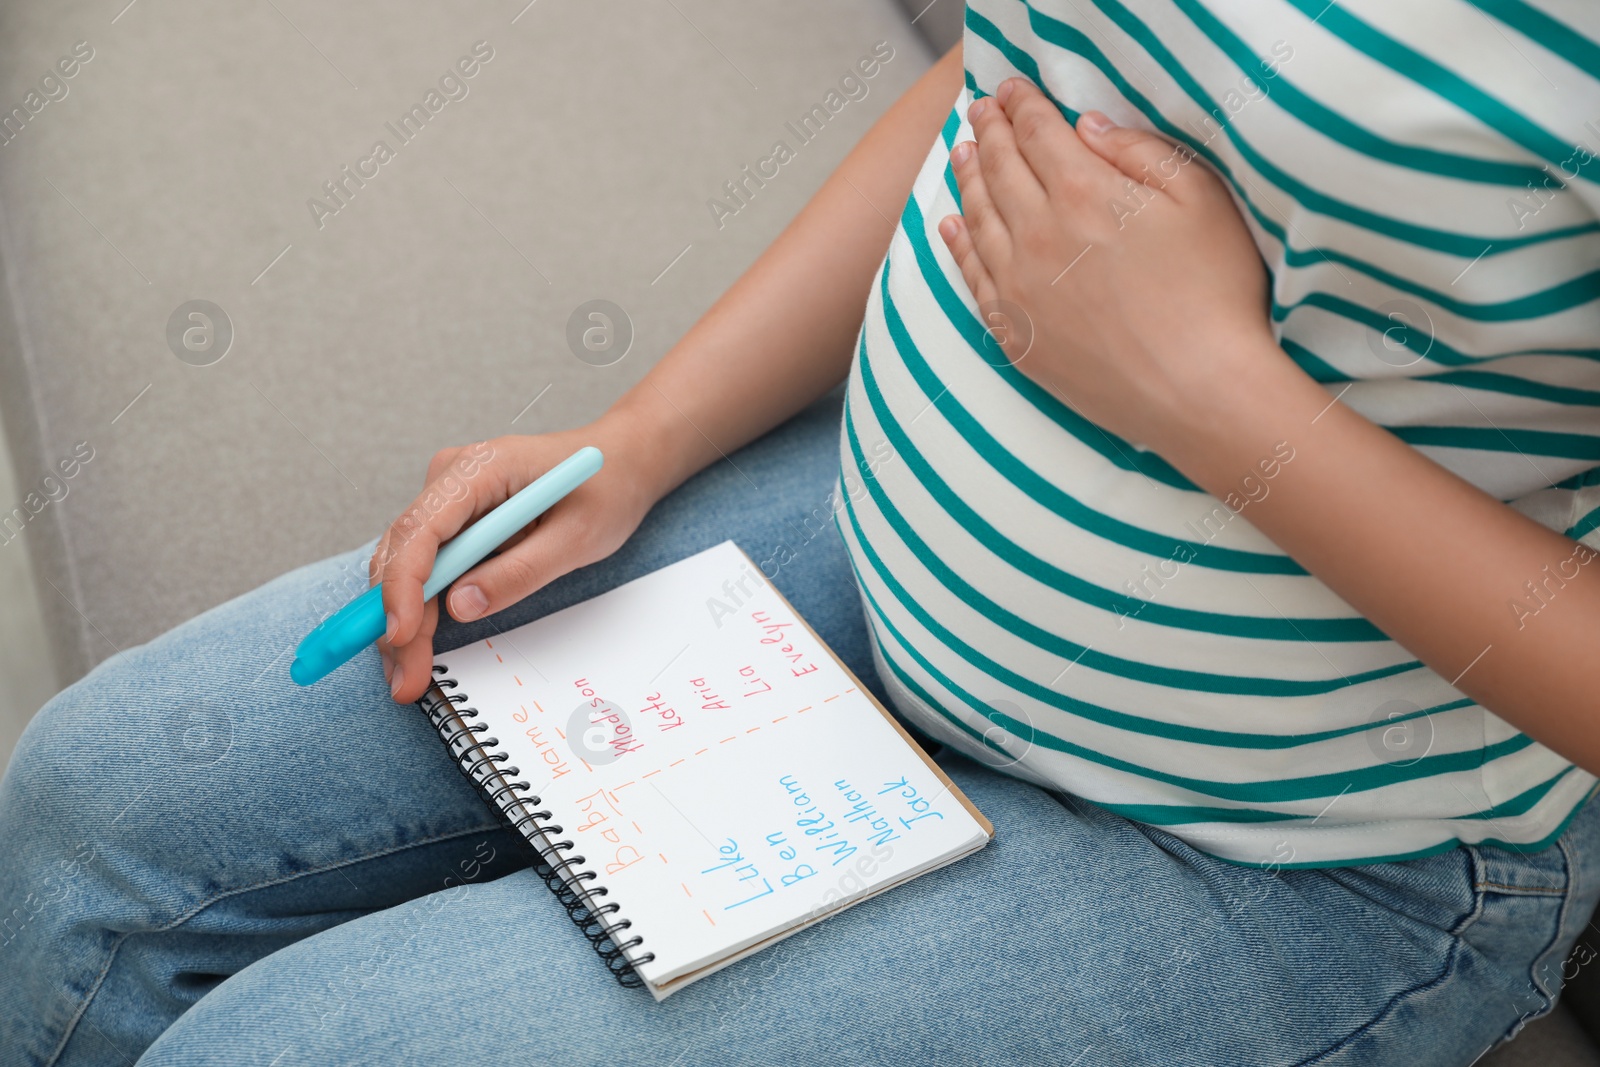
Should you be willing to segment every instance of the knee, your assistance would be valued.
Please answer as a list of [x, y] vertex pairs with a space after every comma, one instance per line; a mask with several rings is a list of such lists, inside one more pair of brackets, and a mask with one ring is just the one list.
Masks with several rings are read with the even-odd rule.
[[[236, 749], [235, 734], [269, 705], [291, 706], [302, 694], [287, 684], [288, 651], [323, 617], [366, 588], [365, 563], [372, 542], [357, 549], [293, 571], [205, 612], [144, 644], [115, 654], [48, 702], [27, 727], [5, 775], [3, 820], [25, 814], [29, 821], [68, 831], [85, 822], [124, 833], [137, 823], [136, 810], [125, 811], [128, 802], [148, 790], [152, 796], [223, 791], [215, 766]], [[191, 821], [205, 812], [190, 810]]]
[[6, 862], [0, 865], [0, 947], [8, 946], [17, 938], [63, 915], [62, 904], [78, 889], [86, 870], [92, 869], [100, 844], [91, 838], [91, 818], [85, 817], [83, 806], [92, 788], [85, 779], [82, 762], [99, 758], [82, 752], [84, 736], [71, 731], [74, 720], [69, 713], [73, 699], [69, 690], [55, 697], [38, 712], [25, 731], [0, 782], [0, 841], [5, 842]]
[[19, 741], [0, 786], [0, 838], [22, 846], [19, 855], [45, 858], [97, 850], [118, 815], [118, 803], [127, 804], [150, 775], [150, 740], [137, 717], [130, 716], [128, 705], [138, 697], [128, 689], [119, 700], [112, 697], [120, 670], [108, 662], [92, 678], [78, 681], [47, 702], [30, 722]]

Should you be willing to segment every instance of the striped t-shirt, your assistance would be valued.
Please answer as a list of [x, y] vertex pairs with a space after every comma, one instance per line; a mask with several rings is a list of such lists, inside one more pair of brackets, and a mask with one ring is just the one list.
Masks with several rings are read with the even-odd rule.
[[[847, 390], [837, 520], [870, 622], [876, 665], [897, 708], [939, 740], [1027, 780], [1075, 794], [1237, 863], [1322, 867], [1422, 856], [1465, 840], [1533, 850], [1551, 843], [1597, 780], [1488, 712], [1375, 628], [1249, 524], [1249, 506], [1293, 460], [1293, 440], [1263, 461], [1263, 474], [1223, 502], [1200, 490], [1158, 456], [1101, 430], [1006, 362], [985, 335], [974, 300], [935, 227], [961, 207], [947, 151], [973, 134], [964, 117], [970, 101], [1019, 73], [1042, 87], [1071, 122], [1086, 108], [1189, 144], [1226, 179], [1272, 273], [1273, 321], [1284, 350], [1335, 397], [1466, 479], [1557, 531], [1600, 544], [1600, 158], [1600, 9], [1589, 0], [1230, 0], [970, 0], [964, 34], [966, 86], [921, 169], [871, 293]], [[1560, 576], [1536, 575], [1507, 609], [1536, 641], [1540, 607], [1559, 594]]]

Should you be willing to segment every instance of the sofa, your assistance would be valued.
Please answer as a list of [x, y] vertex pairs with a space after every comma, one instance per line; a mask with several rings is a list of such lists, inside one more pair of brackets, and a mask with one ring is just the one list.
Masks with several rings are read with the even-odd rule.
[[[22, 500], [0, 519], [0, 540], [30, 552], [56, 671], [65, 684], [108, 657], [300, 564], [352, 547], [378, 533], [418, 489], [430, 455], [446, 444], [574, 426], [595, 416], [637, 379], [770, 242], [882, 110], [961, 34], [959, 0], [810, 0], [803, 5], [731, 0], [439, 1], [408, 6], [280, 0], [220, 9], [196, 0], [11, 0], [0, 16], [0, 407]], [[1600, 1009], [1582, 969], [1560, 1008], [1482, 1064], [1599, 1064]], [[619, 331], [600, 352], [581, 341], [587, 313], [601, 307]], [[749, 180], [779, 139], [795, 148], [773, 177]], [[843, 91], [840, 80], [876, 53], [876, 72]]]

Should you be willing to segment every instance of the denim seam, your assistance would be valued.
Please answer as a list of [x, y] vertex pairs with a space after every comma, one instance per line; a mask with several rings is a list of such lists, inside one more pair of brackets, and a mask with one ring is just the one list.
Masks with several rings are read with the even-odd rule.
[[1494, 890], [1504, 895], [1557, 896], [1566, 896], [1569, 890], [1565, 887], [1549, 886], [1519, 886], [1496, 882], [1482, 881], [1475, 883], [1475, 888]]
[[392, 847], [312, 869], [221, 892], [201, 902], [166, 925], [143, 931], [128, 931], [117, 937], [107, 953], [107, 959], [83, 998], [78, 1009], [66, 1025], [61, 1039], [44, 1066], [51, 1067], [58, 1062], [77, 1026], [108, 974], [122, 943], [135, 933], [164, 933], [177, 928], [214, 904], [230, 897], [283, 884], [428, 845], [488, 831], [503, 831], [505, 827], [496, 822], [488, 825], [440, 835], [407, 844]]
[[1449, 931], [1451, 937], [1458, 940], [1482, 916], [1486, 902], [1484, 887], [1488, 884], [1484, 878], [1484, 866], [1481, 853], [1478, 847], [1473, 845], [1462, 846], [1472, 867], [1473, 902], [1471, 907]]
[[[1456, 971], [1462, 943], [1459, 939], [1452, 938], [1450, 950], [1444, 966], [1440, 973], [1428, 981], [1400, 991], [1393, 995], [1387, 1003], [1366, 1022], [1351, 1031], [1337, 1042], [1320, 1053], [1298, 1062], [1294, 1067], [1299, 1067], [1325, 1061], [1348, 1045], [1356, 1038], [1368, 1031], [1391, 1014], [1397, 1005], [1403, 1001], [1442, 985]], [[1476, 917], [1475, 913], [1469, 913], [1472, 918]]]
[[[1533, 990], [1545, 1003], [1538, 1011], [1522, 1013], [1496, 1043], [1512, 1040], [1530, 1022], [1548, 1016], [1554, 1009], [1557, 1000], [1540, 977], [1541, 968], [1552, 949], [1562, 941], [1570, 911], [1570, 895], [1564, 894], [1558, 907], [1556, 929], [1551, 941], [1529, 963], [1528, 976]], [[1576, 869], [1565, 843], [1559, 837], [1556, 844], [1561, 847], [1563, 860], [1568, 872], [1569, 890], [1576, 884]]]
[[1546, 1013], [1554, 1007], [1556, 997], [1542, 978], [1542, 970], [1549, 954], [1564, 941], [1572, 910], [1572, 900], [1579, 888], [1578, 866], [1574, 861], [1566, 842], [1558, 838], [1557, 845], [1561, 850], [1568, 877], [1567, 893], [1562, 894], [1559, 907], [1555, 933], [1550, 943], [1536, 957], [1529, 972], [1535, 986], [1547, 1001]]
[[1364, 1023], [1321, 1052], [1300, 1061], [1294, 1067], [1299, 1067], [1325, 1061], [1391, 1014], [1400, 1002], [1441, 985], [1456, 971], [1463, 943], [1461, 935], [1479, 919], [1484, 912], [1485, 894], [1482, 889], [1482, 859], [1476, 846], [1463, 844], [1463, 848], [1472, 866], [1472, 904], [1450, 929], [1451, 946], [1443, 967], [1434, 978], [1399, 991], [1393, 995], [1385, 1005]]

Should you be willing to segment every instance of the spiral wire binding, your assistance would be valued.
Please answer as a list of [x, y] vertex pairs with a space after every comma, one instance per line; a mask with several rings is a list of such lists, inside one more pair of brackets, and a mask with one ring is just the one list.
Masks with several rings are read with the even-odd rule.
[[479, 721], [479, 711], [466, 705], [469, 698], [462, 692], [443, 694], [443, 690], [459, 690], [459, 683], [449, 676], [447, 666], [433, 665], [434, 685], [417, 702], [439, 734], [457, 768], [528, 850], [532, 867], [621, 986], [637, 989], [645, 984], [633, 964], [651, 962], [655, 954], [647, 952], [630, 959], [628, 953], [644, 943], [638, 934], [621, 942], [617, 936], [632, 926], [631, 920], [614, 918], [621, 906], [613, 901], [596, 906], [595, 898], [610, 895], [606, 887], [595, 884], [598, 872], [578, 867], [588, 861], [582, 855], [570, 855], [577, 843], [554, 836], [564, 833], [527, 782], [515, 780], [521, 769], [508, 765], [509, 754], [492, 748], [500, 743], [497, 737], [485, 737], [489, 724]]

